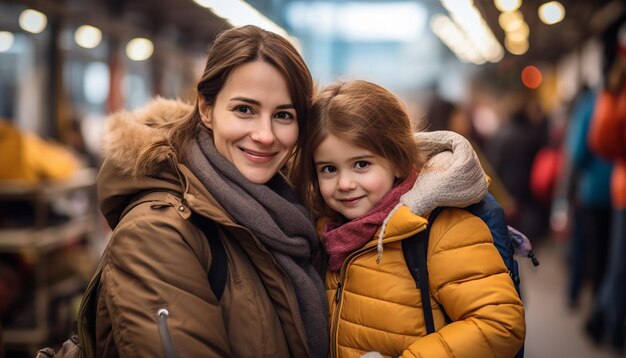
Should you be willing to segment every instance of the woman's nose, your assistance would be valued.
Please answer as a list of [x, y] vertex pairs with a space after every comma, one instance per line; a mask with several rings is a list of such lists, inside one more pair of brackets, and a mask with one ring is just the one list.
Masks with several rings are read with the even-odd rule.
[[251, 134], [251, 139], [254, 141], [264, 145], [269, 145], [273, 143], [275, 139], [275, 135], [273, 129], [272, 122], [271, 118], [261, 118], [255, 122], [255, 127]]

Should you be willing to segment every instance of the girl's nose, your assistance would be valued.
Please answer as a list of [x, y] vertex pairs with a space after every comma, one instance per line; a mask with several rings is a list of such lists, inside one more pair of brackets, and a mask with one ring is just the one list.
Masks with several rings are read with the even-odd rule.
[[341, 175], [340, 174], [337, 184], [337, 189], [342, 191], [346, 191], [355, 189], [356, 186], [354, 181], [351, 176], [352, 175], [345, 174]]

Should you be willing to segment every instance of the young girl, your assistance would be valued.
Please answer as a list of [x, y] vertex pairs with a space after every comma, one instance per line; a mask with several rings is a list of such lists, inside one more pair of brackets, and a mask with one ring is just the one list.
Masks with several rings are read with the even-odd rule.
[[[310, 121], [301, 136], [306, 139], [292, 173], [299, 193], [307, 202], [314, 213], [323, 217], [318, 225], [323, 231], [323, 239], [329, 258], [326, 285], [330, 308], [331, 357], [358, 357], [369, 352], [375, 356], [433, 357], [513, 357], [523, 343], [525, 331], [524, 309], [504, 264], [494, 245], [488, 227], [478, 218], [461, 208], [480, 201], [487, 192], [487, 180], [469, 143], [462, 137], [452, 132], [413, 133], [410, 121], [399, 100], [380, 86], [365, 81], [331, 84], [314, 100]], [[426, 228], [429, 214], [435, 207], [457, 207], [443, 210], [431, 229], [427, 257], [431, 302], [436, 332], [427, 336], [420, 293], [407, 267], [402, 251], [401, 241]], [[446, 325], [443, 309], [453, 322]]]

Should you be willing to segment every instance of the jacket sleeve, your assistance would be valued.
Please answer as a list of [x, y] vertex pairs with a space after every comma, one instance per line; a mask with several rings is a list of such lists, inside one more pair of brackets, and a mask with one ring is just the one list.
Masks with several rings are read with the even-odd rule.
[[[200, 232], [182, 220], [172, 220], [172, 215], [177, 216], [176, 209], [171, 206], [151, 207], [146, 209], [161, 211], [148, 214], [138, 206], [130, 211], [116, 229], [110, 242], [108, 260], [105, 264], [103, 272], [100, 299], [104, 299], [111, 320], [113, 336], [117, 350], [122, 357], [152, 357], [165, 356], [169, 342], [179, 357], [198, 356], [230, 356], [227, 335], [219, 304], [209, 285], [207, 275], [210, 258], [202, 253], [211, 252], [203, 245], [209, 245]], [[169, 314], [159, 319], [158, 312], [165, 308]], [[180, 227], [175, 227], [175, 222], [184, 222]]]
[[453, 322], [426, 336], [417, 340], [403, 352], [402, 357], [513, 357], [524, 343], [525, 329], [524, 308], [502, 259], [494, 246], [489, 230], [481, 219], [462, 209], [450, 209], [442, 211], [432, 228], [429, 241], [428, 265], [431, 295], [445, 310]]
[[[615, 94], [607, 90], [603, 90], [599, 95], [595, 105], [593, 117], [588, 138], [588, 142], [590, 147], [595, 153], [604, 158], [610, 160], [622, 159], [626, 158], [626, 146], [624, 142], [625, 124], [623, 119], [618, 110], [619, 97]], [[621, 96], [626, 97], [626, 90], [624, 90]]]

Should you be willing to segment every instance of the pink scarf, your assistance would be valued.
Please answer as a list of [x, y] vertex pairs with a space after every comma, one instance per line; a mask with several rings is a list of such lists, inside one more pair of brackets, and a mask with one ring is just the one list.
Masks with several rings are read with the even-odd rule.
[[369, 212], [362, 216], [345, 223], [337, 222], [332, 222], [325, 225], [323, 234], [327, 253], [329, 254], [329, 267], [331, 271], [338, 271], [347, 257], [353, 252], [357, 250], [370, 241], [389, 213], [398, 203], [401, 196], [409, 190], [413, 185], [417, 177], [417, 171], [413, 168], [404, 181], [392, 188]]

